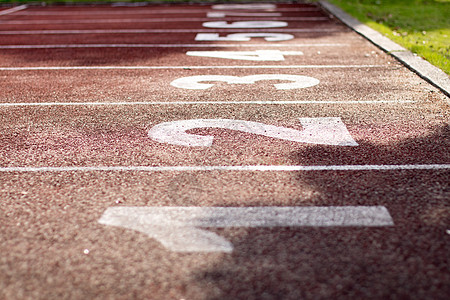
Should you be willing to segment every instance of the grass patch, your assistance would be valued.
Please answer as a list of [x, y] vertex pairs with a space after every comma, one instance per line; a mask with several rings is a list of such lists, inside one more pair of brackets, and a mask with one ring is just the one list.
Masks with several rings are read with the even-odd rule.
[[413, 52], [419, 55], [448, 74], [450, 74], [450, 0], [327, 0], [338, 6], [370, 27], [382, 33], [392, 40]]

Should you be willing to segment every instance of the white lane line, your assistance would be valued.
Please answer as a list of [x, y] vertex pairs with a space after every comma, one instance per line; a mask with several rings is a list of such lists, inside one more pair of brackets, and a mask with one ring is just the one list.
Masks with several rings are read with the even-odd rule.
[[0, 103], [0, 107], [37, 107], [60, 106], [110, 106], [143, 105], [236, 105], [240, 104], [245, 105], [251, 104], [258, 105], [276, 104], [281, 105], [311, 104], [397, 104], [414, 103], [417, 101], [409, 100], [355, 100], [353, 101], [178, 101], [156, 102], [36, 102], [4, 103]]
[[[68, 24], [90, 24], [113, 23], [121, 24], [122, 23], [154, 23], [185, 22], [202, 22], [211, 21], [210, 18], [140, 18], [135, 18], [133, 19], [80, 19], [52, 20], [4, 20], [0, 21], [0, 24], [5, 25], [35, 25]], [[282, 21], [311, 22], [330, 21], [329, 17], [276, 17], [274, 18], [262, 18], [266, 21], [273, 21], [277, 20]], [[242, 20], [247, 21], [250, 19], [256, 19], [250, 17], [246, 18], [238, 17], [225, 18], [230, 21], [240, 21]]]
[[65, 44], [43, 45], [0, 45], [0, 49], [45, 49], [68, 48], [212, 48], [233, 47], [237, 48], [254, 47], [262, 48], [269, 47], [340, 47], [349, 46], [349, 44], [331, 44], [333, 43], [328, 44], [324, 43], [325, 44], [318, 43], [306, 44], [222, 44], [218, 43], [216, 44]]
[[[28, 35], [73, 34], [117, 34], [158, 33], [200, 33], [231, 32], [243, 32], [245, 33], [249, 31], [248, 29], [96, 29], [92, 30], [86, 29], [88, 30], [6, 30], [0, 31], [0, 35]], [[267, 28], [263, 29], [251, 29], [252, 32], [276, 32], [307, 33], [324, 32], [328, 33], [333, 32], [342, 32], [342, 30], [334, 28], [294, 28], [290, 29], [280, 28]]]
[[22, 5], [8, 9], [0, 11], [0, 16], [14, 13], [24, 9], [28, 8], [28, 5]]
[[239, 227], [262, 228], [285, 227], [377, 227], [394, 226], [393, 219], [385, 206], [312, 206], [310, 207], [113, 207], [107, 208], [99, 220], [100, 224], [119, 227], [134, 230], [145, 234], [161, 243], [168, 250], [176, 252], [221, 252], [230, 253], [234, 250], [232, 243], [215, 233], [201, 228], [228, 228]]
[[[111, 10], [97, 10], [93, 11], [87, 10], [53, 11], [23, 11], [18, 13], [17, 15], [42, 16], [51, 16], [55, 15], [60, 16], [73, 16], [96, 15], [100, 15], [104, 14], [109, 15], [133, 15], [156, 14], [194, 14], [212, 12], [217, 12], [217, 10], [210, 10], [209, 8], [201, 9], [189, 9], [181, 10], [173, 9], [175, 10], [153, 9], [145, 9], [141, 8], [136, 10], [117, 9]], [[271, 12], [299, 12], [320, 11], [320, 8], [276, 8], [275, 10], [271, 10]]]
[[188, 70], [191, 69], [324, 69], [366, 68], [385, 68], [391, 66], [385, 65], [240, 65], [236, 66], [232, 65], [226, 65], [224, 66], [65, 66], [43, 67], [0, 67], [0, 71], [38, 71], [45, 70], [43, 71], [52, 70], [149, 70], [182, 69]]
[[407, 165], [312, 165], [308, 166], [296, 165], [252, 165], [230, 166], [94, 166], [50, 167], [0, 167], [0, 172], [78, 172], [113, 171], [129, 171], [152, 172], [174, 172], [197, 171], [244, 171], [249, 172], [270, 171], [274, 171], [278, 172], [282, 171], [384, 171], [407, 170], [443, 170], [450, 169], [450, 164], [409, 164]]

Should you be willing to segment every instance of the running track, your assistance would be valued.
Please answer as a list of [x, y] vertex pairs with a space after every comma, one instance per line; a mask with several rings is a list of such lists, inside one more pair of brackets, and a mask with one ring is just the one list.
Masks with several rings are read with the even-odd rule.
[[0, 299], [265, 299], [446, 299], [450, 293], [449, 250], [450, 245], [448, 97], [313, 4], [262, 4], [258, 6], [183, 5], [22, 7], [0, 11], [0, 254]]

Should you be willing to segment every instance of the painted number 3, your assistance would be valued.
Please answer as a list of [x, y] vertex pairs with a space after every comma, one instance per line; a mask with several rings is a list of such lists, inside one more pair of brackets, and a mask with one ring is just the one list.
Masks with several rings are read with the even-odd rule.
[[312, 77], [298, 75], [280, 74], [260, 74], [258, 75], [252, 75], [243, 77], [219, 75], [203, 75], [179, 78], [169, 83], [174, 87], [186, 89], [201, 90], [211, 88], [215, 84], [203, 83], [200, 82], [211, 82], [218, 81], [225, 82], [229, 84], [253, 84], [257, 81], [266, 80], [276, 80], [291, 81], [288, 83], [279, 83], [273, 85], [279, 90], [284, 90], [305, 88], [314, 86], [319, 84], [319, 80]]

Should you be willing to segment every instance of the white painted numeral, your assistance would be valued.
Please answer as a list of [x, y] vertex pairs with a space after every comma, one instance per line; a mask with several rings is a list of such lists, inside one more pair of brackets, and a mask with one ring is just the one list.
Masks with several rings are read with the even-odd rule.
[[207, 15], [208, 18], [224, 18], [227, 16], [232, 16], [251, 17], [279, 17], [283, 15], [280, 13], [260, 13], [240, 12], [208, 12]]
[[169, 83], [174, 87], [186, 89], [202, 90], [210, 88], [215, 85], [212, 84], [200, 83], [201, 82], [221, 81], [230, 84], [253, 84], [257, 81], [266, 80], [283, 80], [292, 81], [289, 83], [281, 83], [273, 85], [279, 90], [297, 89], [311, 87], [317, 85], [320, 81], [312, 77], [298, 75], [282, 74], [259, 74], [257, 75], [253, 75], [242, 77], [219, 75], [202, 75], [179, 78]]
[[118, 207], [109, 207], [98, 220], [100, 224], [119, 227], [138, 231], [158, 241], [169, 251], [180, 252], [222, 252], [229, 253], [233, 251], [233, 244], [223, 237], [204, 228], [220, 228], [247, 227], [254, 228], [295, 227], [306, 226], [311, 227], [352, 226], [368, 226], [373, 227], [394, 226], [394, 222], [387, 208], [383, 206], [336, 206], [322, 207], [318, 206], [304, 207], [175, 207]]
[[229, 28], [233, 29], [244, 28], [272, 28], [287, 27], [289, 23], [282, 21], [241, 21], [228, 23], [225, 21], [214, 21], [212, 22], [206, 22], [202, 24], [203, 27], [210, 28]]
[[225, 37], [220, 37], [218, 33], [198, 33], [195, 39], [197, 41], [249, 41], [253, 38], [263, 38], [267, 41], [271, 42], [282, 41], [290, 40], [294, 38], [294, 36], [290, 34], [274, 33], [239, 33], [229, 34]]
[[275, 4], [265, 3], [253, 3], [249, 4], [221, 4], [213, 5], [212, 7], [213, 9], [222, 10], [241, 10], [239, 9], [246, 10], [272, 10], [276, 9], [276, 5]]
[[299, 51], [291, 51], [269, 50], [256, 50], [254, 51], [189, 51], [185, 53], [189, 56], [208, 57], [214, 58], [233, 59], [237, 60], [260, 61], [284, 61], [284, 55], [303, 55], [303, 52]]
[[199, 128], [218, 128], [234, 130], [249, 133], [295, 142], [302, 143], [343, 146], [359, 146], [349, 133], [345, 125], [339, 117], [329, 117], [327, 118], [300, 118], [300, 122], [303, 128], [302, 131], [250, 121], [226, 119], [200, 119], [184, 120], [160, 123], [149, 130], [148, 135], [150, 138], [161, 143], [166, 143], [174, 145], [196, 147], [208, 147], [212, 145], [214, 137], [185, 133], [189, 130]]

